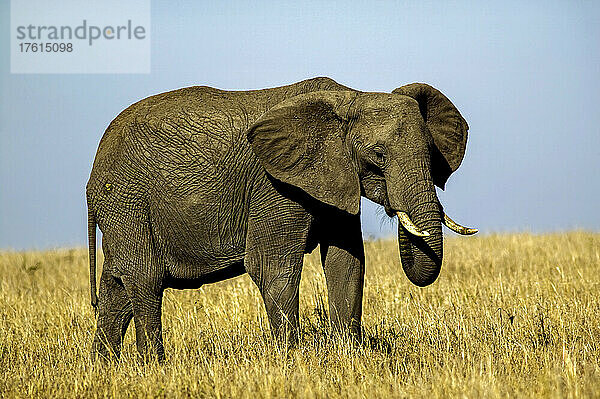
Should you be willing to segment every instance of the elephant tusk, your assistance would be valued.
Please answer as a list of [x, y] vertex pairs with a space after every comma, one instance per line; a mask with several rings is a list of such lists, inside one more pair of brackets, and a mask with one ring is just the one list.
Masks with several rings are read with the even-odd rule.
[[449, 216], [444, 213], [444, 225], [445, 225], [450, 229], [455, 232], [462, 235], [470, 235], [474, 234], [478, 232], [478, 229], [465, 227], [460, 225], [452, 220]]
[[405, 229], [410, 233], [416, 236], [421, 237], [426, 237], [431, 235], [427, 231], [423, 231], [419, 230], [417, 226], [411, 221], [407, 213], [398, 211], [396, 213], [400, 222]]

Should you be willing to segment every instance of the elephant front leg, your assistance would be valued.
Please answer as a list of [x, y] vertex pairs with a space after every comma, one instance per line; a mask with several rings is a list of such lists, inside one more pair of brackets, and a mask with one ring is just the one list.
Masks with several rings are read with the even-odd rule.
[[344, 334], [348, 333], [352, 336], [360, 340], [361, 328], [362, 305], [365, 265], [364, 249], [359, 215], [346, 215], [339, 215], [333, 220], [328, 220], [322, 233], [321, 246], [321, 257], [327, 283], [330, 318], [334, 331]]
[[261, 292], [270, 323], [272, 332], [276, 339], [287, 346], [294, 346], [298, 342], [299, 322], [299, 286], [307, 237], [311, 220], [309, 215], [296, 204], [289, 204], [289, 208], [283, 207], [276, 209], [267, 210], [249, 220], [246, 247], [245, 268]]
[[299, 287], [303, 258], [302, 254], [294, 254], [290, 256], [259, 256], [248, 263], [256, 265], [249, 268], [249, 274], [261, 292], [273, 334], [280, 343], [286, 346], [294, 346], [298, 343], [299, 321]]

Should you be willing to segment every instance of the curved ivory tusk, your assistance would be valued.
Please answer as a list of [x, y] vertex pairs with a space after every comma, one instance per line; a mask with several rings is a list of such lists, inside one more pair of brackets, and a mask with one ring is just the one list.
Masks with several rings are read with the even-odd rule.
[[478, 229], [465, 227], [460, 225], [452, 220], [449, 216], [444, 213], [444, 223], [448, 228], [457, 233], [463, 235], [470, 235], [474, 234], [478, 232]]
[[426, 237], [431, 235], [427, 231], [423, 231], [419, 230], [417, 226], [411, 221], [407, 213], [398, 211], [396, 213], [400, 222], [405, 229], [410, 233], [416, 236], [421, 237]]

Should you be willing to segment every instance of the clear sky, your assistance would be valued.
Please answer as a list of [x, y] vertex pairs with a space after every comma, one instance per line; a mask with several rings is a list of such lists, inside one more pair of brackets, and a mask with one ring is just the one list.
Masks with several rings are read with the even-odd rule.
[[[459, 222], [478, 227], [484, 233], [522, 230], [540, 232], [579, 228], [600, 231], [600, 1], [530, 2], [424, 2], [238, 2], [170, 1], [152, 2], [151, 41], [152, 61], [151, 74], [10, 75], [9, 42], [10, 13], [8, 0], [0, 4], [0, 248], [38, 248], [83, 245], [86, 239], [85, 186], [100, 137], [111, 120], [126, 106], [149, 95], [191, 85], [205, 85], [226, 89], [254, 89], [284, 85], [317, 76], [328, 76], [345, 85], [365, 91], [388, 91], [411, 82], [426, 82], [442, 90], [455, 104], [471, 126], [467, 152], [461, 168], [450, 178], [445, 192], [438, 191], [446, 210]], [[367, 236], [385, 236], [395, 233], [394, 224], [365, 199], [363, 203], [363, 231]]]

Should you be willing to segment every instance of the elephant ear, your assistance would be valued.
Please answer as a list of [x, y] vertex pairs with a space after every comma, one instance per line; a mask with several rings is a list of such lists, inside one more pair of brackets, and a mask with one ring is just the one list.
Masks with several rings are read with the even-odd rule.
[[418, 102], [421, 113], [432, 136], [435, 145], [432, 156], [432, 176], [435, 184], [443, 189], [447, 180], [452, 173], [457, 170], [463, 159], [466, 147], [468, 131], [468, 124], [454, 105], [446, 96], [432, 86], [422, 83], [412, 83], [396, 89], [392, 93], [412, 97]]
[[288, 99], [277, 105], [261, 116], [247, 131], [247, 137], [254, 152], [262, 165], [271, 176], [286, 183], [297, 187], [322, 202], [353, 214], [358, 214], [360, 203], [360, 183], [348, 150], [344, 143], [347, 110], [356, 93], [337, 91], [317, 91]]

